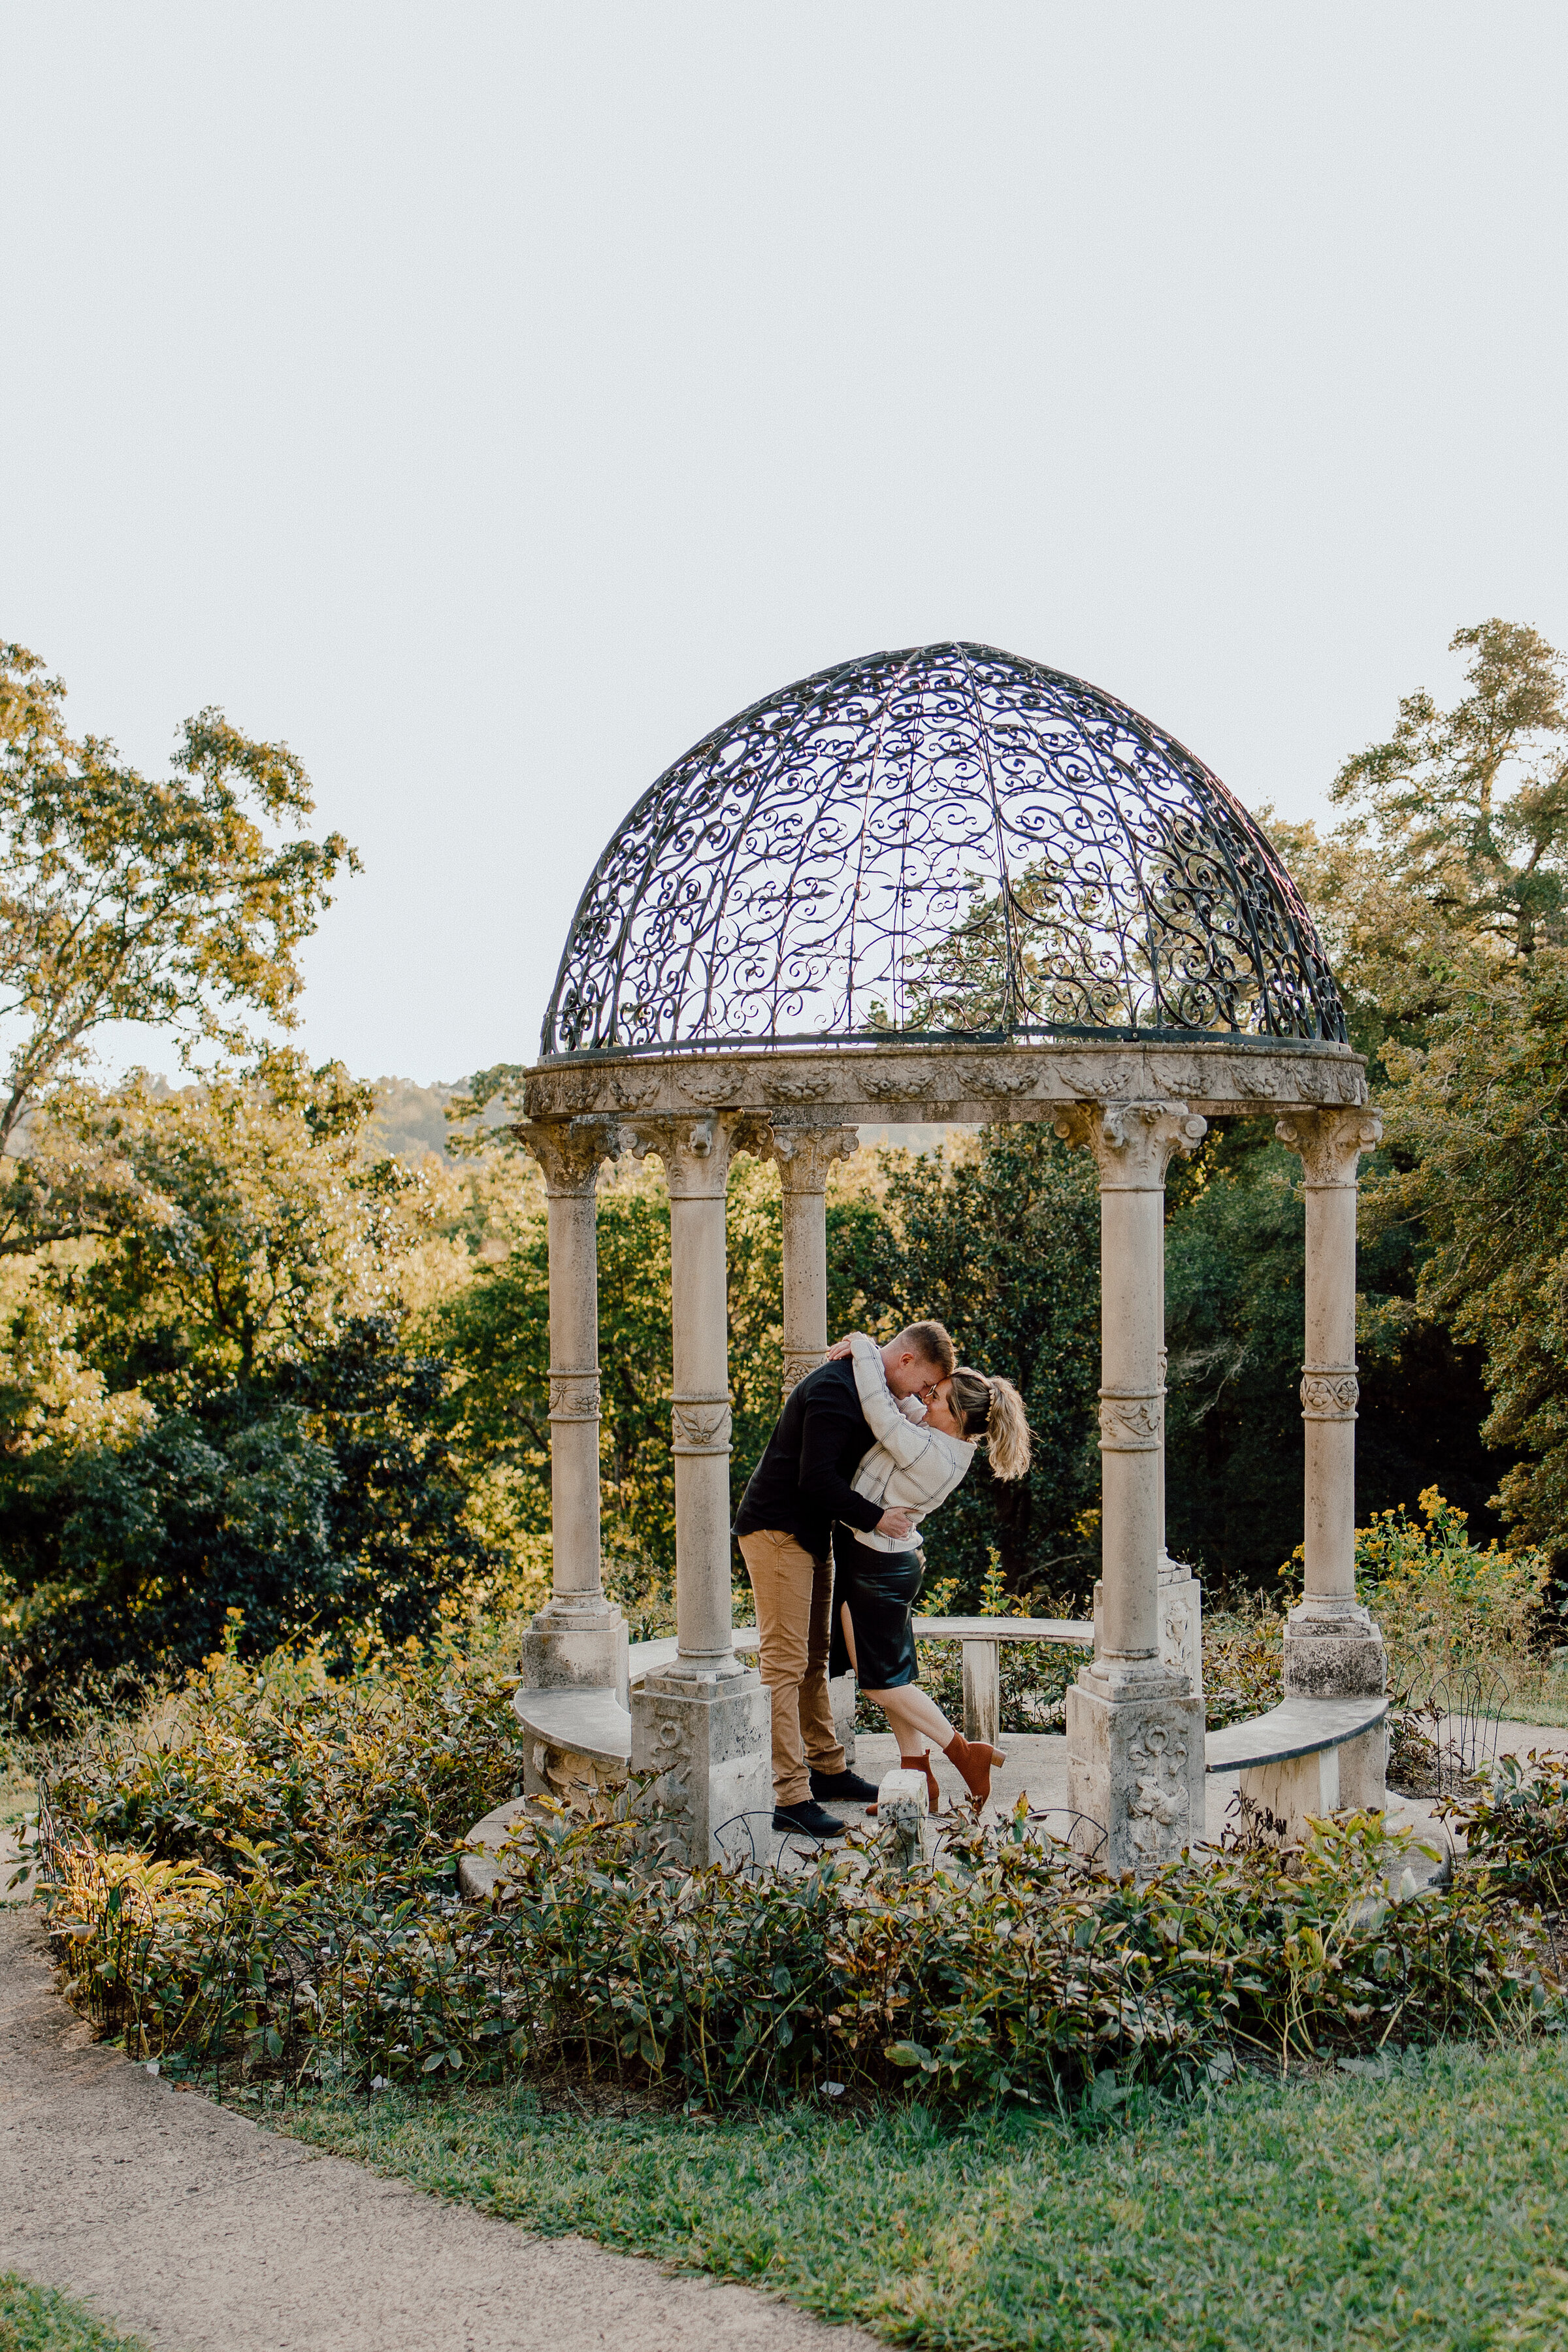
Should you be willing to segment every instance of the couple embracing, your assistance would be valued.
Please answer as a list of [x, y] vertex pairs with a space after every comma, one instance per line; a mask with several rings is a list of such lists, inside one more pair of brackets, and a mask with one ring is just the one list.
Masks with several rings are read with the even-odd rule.
[[994, 1475], [1013, 1480], [1027, 1473], [1030, 1437], [1021, 1399], [1012, 1383], [956, 1365], [952, 1342], [940, 1321], [920, 1321], [880, 1348], [864, 1334], [849, 1334], [793, 1390], [744, 1494], [734, 1528], [755, 1598], [763, 1679], [772, 1691], [774, 1829], [825, 1838], [841, 1834], [845, 1825], [824, 1803], [872, 1801], [877, 1789], [849, 1769], [833, 1725], [828, 1678], [853, 1667], [859, 1687], [886, 1715], [904, 1768], [924, 1771], [933, 1811], [940, 1795], [929, 1752], [933, 1741], [952, 1761], [977, 1802], [988, 1796], [999, 1749], [966, 1740], [919, 1686], [912, 1615], [924, 1577], [919, 1524], [957, 1488], [984, 1440]]

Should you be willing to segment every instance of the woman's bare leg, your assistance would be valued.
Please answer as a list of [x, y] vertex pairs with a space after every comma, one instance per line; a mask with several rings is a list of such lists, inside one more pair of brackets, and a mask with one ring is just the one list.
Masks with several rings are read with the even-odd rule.
[[910, 1756], [925, 1753], [927, 1741], [934, 1741], [939, 1748], [945, 1748], [954, 1738], [954, 1727], [919, 1685], [910, 1684], [885, 1691], [868, 1691], [865, 1694], [884, 1712], [898, 1739], [900, 1755]]
[[[898, 1739], [900, 1755], [924, 1754], [926, 1741], [932, 1739], [943, 1749], [954, 1737], [954, 1727], [925, 1693], [913, 1684], [885, 1692], [867, 1691], [863, 1694], [881, 1708]], [[858, 1672], [852, 1620], [848, 1603], [842, 1603], [841, 1620], [851, 1667]]]

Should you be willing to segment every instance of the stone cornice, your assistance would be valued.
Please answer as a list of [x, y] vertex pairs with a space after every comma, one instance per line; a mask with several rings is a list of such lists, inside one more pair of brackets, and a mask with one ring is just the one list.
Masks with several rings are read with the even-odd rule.
[[531, 1120], [577, 1116], [697, 1118], [732, 1109], [803, 1123], [857, 1125], [922, 1121], [1019, 1122], [1056, 1118], [1066, 1104], [1179, 1100], [1196, 1114], [1207, 1116], [1359, 1108], [1367, 1103], [1363, 1058], [1344, 1046], [1196, 1037], [1191, 1043], [1136, 1043], [1084, 1039], [1005, 1045], [912, 1045], [761, 1050], [552, 1061], [527, 1073], [526, 1099]]

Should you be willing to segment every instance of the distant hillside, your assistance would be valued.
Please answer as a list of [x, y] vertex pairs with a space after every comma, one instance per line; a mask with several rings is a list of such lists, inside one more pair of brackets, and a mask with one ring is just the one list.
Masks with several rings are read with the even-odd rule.
[[[445, 1107], [463, 1087], [466, 1081], [424, 1087], [400, 1076], [382, 1076], [374, 1081], [378, 1109], [366, 1137], [374, 1154], [389, 1154], [416, 1166], [427, 1153], [447, 1158]], [[858, 1134], [862, 1147], [888, 1146], [928, 1152], [942, 1146], [949, 1131], [947, 1125], [913, 1123], [861, 1127]], [[508, 1114], [498, 1107], [491, 1115], [497, 1124]]]
[[445, 1106], [460, 1088], [458, 1085], [438, 1084], [426, 1087], [398, 1076], [382, 1076], [374, 1081], [378, 1108], [365, 1137], [373, 1156], [390, 1155], [416, 1167], [429, 1153], [447, 1158], [447, 1124], [444, 1115]]

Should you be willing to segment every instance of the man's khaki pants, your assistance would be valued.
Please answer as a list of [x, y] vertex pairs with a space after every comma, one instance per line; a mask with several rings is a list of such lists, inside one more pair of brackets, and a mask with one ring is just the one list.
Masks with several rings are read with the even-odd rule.
[[754, 1595], [760, 1637], [760, 1675], [772, 1693], [773, 1772], [775, 1805], [785, 1807], [805, 1802], [809, 1795], [809, 1770], [835, 1776], [846, 1769], [845, 1752], [835, 1733], [827, 1680], [833, 1580], [831, 1564], [816, 1560], [791, 1533], [763, 1529], [738, 1538]]

